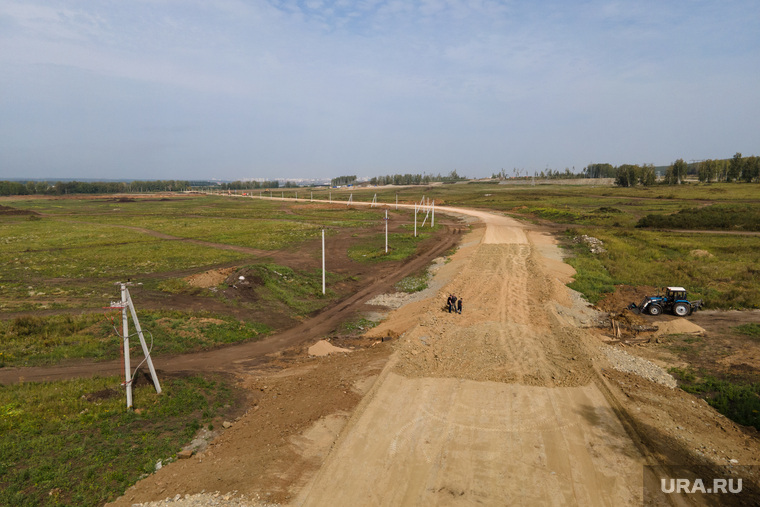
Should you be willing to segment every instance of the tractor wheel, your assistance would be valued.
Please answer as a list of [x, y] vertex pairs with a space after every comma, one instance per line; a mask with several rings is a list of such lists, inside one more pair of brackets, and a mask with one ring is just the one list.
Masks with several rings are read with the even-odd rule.
[[673, 306], [673, 312], [675, 315], [683, 317], [688, 315], [692, 312], [690, 306], [684, 303], [678, 303]]
[[650, 315], [656, 316], [662, 314], [662, 307], [658, 305], [654, 304], [652, 304], [648, 307], [648, 311]]

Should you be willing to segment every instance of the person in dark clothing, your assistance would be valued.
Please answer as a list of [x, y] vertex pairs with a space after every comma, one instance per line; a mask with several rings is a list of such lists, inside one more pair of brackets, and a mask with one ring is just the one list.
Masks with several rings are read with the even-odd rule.
[[453, 312], [456, 313], [457, 309], [457, 305], [456, 307], [457, 301], [457, 297], [454, 295], [452, 295], [452, 303], [451, 307]]
[[460, 297], [457, 302], [457, 313], [460, 314], [462, 313], [462, 298]]
[[447, 304], [448, 312], [451, 313], [452, 311], [453, 301], [452, 299], [453, 297], [450, 293], [447, 299]]

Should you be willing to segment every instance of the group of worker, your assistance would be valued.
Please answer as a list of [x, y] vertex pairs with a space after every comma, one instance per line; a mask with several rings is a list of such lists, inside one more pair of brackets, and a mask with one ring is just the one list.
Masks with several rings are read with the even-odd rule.
[[447, 303], [448, 313], [453, 313], [451, 312], [462, 314], [462, 297], [457, 298], [457, 296], [450, 294], [447, 299]]

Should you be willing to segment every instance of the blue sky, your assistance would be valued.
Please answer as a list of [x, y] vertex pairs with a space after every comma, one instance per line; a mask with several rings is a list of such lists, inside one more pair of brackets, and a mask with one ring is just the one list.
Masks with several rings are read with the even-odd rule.
[[447, 173], [454, 169], [473, 178], [501, 171], [580, 170], [590, 162], [668, 164], [677, 159], [728, 158], [736, 152], [760, 156], [760, 1], [638, 1], [344, 0], [198, 1], [190, 0], [72, 1], [0, 0], [0, 178], [202, 179], [315, 178], [352, 174], [362, 177], [398, 173]]

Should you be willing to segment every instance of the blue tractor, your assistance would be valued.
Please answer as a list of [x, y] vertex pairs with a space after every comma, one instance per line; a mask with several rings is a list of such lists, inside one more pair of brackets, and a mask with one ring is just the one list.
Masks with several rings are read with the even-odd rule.
[[678, 316], [684, 317], [699, 309], [703, 304], [702, 300], [690, 301], [687, 298], [687, 292], [685, 288], [681, 287], [666, 287], [664, 295], [649, 296], [645, 297], [639, 305], [635, 303], [631, 303], [628, 308], [635, 313], [647, 313], [651, 315], [659, 315], [664, 312], [668, 312]]

